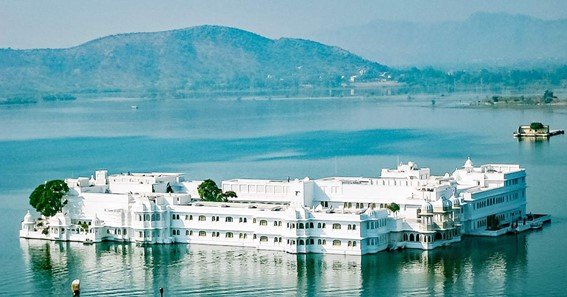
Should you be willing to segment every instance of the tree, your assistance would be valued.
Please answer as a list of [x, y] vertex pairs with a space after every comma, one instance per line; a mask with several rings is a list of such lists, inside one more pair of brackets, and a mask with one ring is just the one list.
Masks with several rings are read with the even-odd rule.
[[36, 187], [34, 191], [30, 195], [29, 200], [31, 206], [35, 208], [38, 212], [47, 217], [53, 216], [54, 215], [61, 210], [63, 206], [67, 203], [67, 200], [62, 201], [64, 196], [69, 190], [68, 185], [62, 180], [52, 180], [47, 182]]
[[237, 194], [233, 191], [228, 191], [224, 193], [223, 192], [223, 196], [227, 198], [237, 198]]
[[387, 208], [394, 213], [398, 212], [400, 210], [400, 206], [396, 203], [393, 202], [389, 204], [388, 203]]
[[227, 202], [229, 198], [236, 198], [237, 196], [234, 191], [228, 191], [224, 194], [221, 189], [219, 189], [216, 183], [212, 179], [208, 179], [202, 182], [198, 187], [198, 192], [200, 196], [203, 201], [223, 202]]
[[535, 130], [541, 129], [545, 127], [544, 126], [542, 123], [538, 122], [532, 122], [530, 125], [530, 129]]

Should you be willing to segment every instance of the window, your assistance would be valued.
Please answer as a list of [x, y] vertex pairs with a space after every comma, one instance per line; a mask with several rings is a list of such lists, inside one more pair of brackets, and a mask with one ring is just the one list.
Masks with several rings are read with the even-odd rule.
[[341, 246], [341, 241], [339, 240], [334, 240], [333, 242], [333, 246]]
[[260, 242], [267, 242], [268, 241], [268, 237], [266, 236], [261, 236], [260, 238]]
[[310, 228], [314, 228], [314, 223], [312, 222], [309, 223], [310, 227]]
[[309, 244], [313, 245], [314, 243], [314, 239], [309, 239]]
[[304, 223], [299, 223], [298, 225], [298, 229], [304, 229]]
[[253, 218], [253, 222], [255, 225], [256, 221], [256, 218]]
[[207, 235], [205, 231], [199, 231], [199, 236], [203, 237]]
[[[276, 221], [275, 220], [273, 225], [275, 226], [278, 226], [278, 222]], [[280, 223], [281, 225], [281, 222]]]
[[337, 230], [341, 229], [341, 224], [336, 223], [332, 225], [333, 229]]
[[186, 236], [190, 235], [189, 234], [189, 230], [186, 230]]
[[206, 221], [206, 216], [202, 215], [199, 216], [199, 221]]
[[231, 217], [226, 217], [225, 220], [225, 222], [233, 222], [233, 218]]
[[191, 215], [189, 215], [189, 220], [193, 220], [193, 216]]
[[305, 244], [304, 240], [299, 240], [299, 245], [305, 245]]
[[321, 228], [321, 223], [318, 223], [317, 228]]
[[326, 239], [323, 239], [322, 241], [322, 245], [326, 245]]
[[267, 226], [267, 221], [265, 220], [260, 220], [259, 225], [262, 226]]
[[322, 228], [326, 228], [326, 223], [323, 223], [322, 226]]

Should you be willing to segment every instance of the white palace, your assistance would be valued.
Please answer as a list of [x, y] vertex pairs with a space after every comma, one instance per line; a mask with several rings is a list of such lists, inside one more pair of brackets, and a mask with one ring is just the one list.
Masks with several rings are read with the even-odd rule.
[[[396, 169], [382, 169], [380, 178], [352, 177], [332, 177], [314, 180], [308, 178], [285, 180], [234, 179], [222, 182], [222, 191], [233, 191], [238, 195], [227, 202], [202, 202], [196, 190], [201, 181], [188, 180], [180, 173], [133, 173], [109, 175], [106, 170], [97, 171], [93, 177], [65, 179], [70, 188], [66, 198], [68, 202], [60, 213], [52, 217], [34, 219], [29, 212], [24, 216], [19, 237], [48, 240], [90, 242], [113, 241], [134, 242], [142, 244], [181, 243], [253, 247], [257, 249], [283, 251], [290, 253], [326, 253], [359, 255], [378, 252], [386, 249], [407, 248], [430, 249], [460, 241], [462, 234], [496, 236], [504, 234], [526, 216], [526, 195], [525, 170], [518, 165], [488, 164], [476, 168], [468, 158], [463, 167], [443, 176], [431, 176], [429, 168], [421, 168], [415, 163], [400, 164]], [[393, 212], [387, 206], [393, 203], [399, 205], [399, 211]]]

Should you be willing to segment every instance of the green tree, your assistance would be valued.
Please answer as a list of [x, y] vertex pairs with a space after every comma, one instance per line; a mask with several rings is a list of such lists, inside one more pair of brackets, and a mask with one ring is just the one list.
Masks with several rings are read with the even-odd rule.
[[535, 130], [541, 129], [545, 127], [544, 126], [542, 123], [538, 122], [532, 122], [530, 125], [530, 129]]
[[62, 180], [52, 180], [47, 182], [36, 187], [34, 191], [30, 194], [29, 199], [30, 205], [35, 208], [38, 212], [47, 217], [53, 216], [54, 215], [61, 210], [63, 206], [67, 203], [67, 200], [63, 200], [64, 195], [69, 191], [68, 185]]
[[388, 204], [387, 208], [394, 213], [398, 212], [400, 210], [400, 206], [396, 203], [392, 202], [393, 203]]
[[237, 194], [233, 191], [228, 191], [224, 193], [223, 192], [223, 196], [226, 198], [237, 198]]
[[229, 198], [236, 198], [237, 196], [234, 191], [228, 191], [224, 194], [221, 189], [219, 189], [216, 183], [212, 179], [208, 179], [202, 182], [198, 187], [198, 192], [200, 196], [203, 201], [223, 202], [227, 202]]

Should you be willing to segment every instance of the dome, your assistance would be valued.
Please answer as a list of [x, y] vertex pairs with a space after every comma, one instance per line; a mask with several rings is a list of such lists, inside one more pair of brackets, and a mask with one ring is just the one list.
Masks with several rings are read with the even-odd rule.
[[96, 214], [96, 212], [93, 220], [94, 227], [95, 226], [99, 226], [101, 225], [101, 221]]
[[464, 165], [464, 168], [472, 168], [473, 166], [473, 164], [470, 158], [471, 157], [468, 157]]
[[442, 197], [441, 201], [442, 199], [443, 210], [448, 210], [452, 208], [452, 202], [448, 199], [445, 198], [445, 197]]
[[24, 223], [33, 223], [34, 221], [29, 211], [29, 209], [24, 217]]
[[420, 208], [422, 214], [425, 213], [432, 213], [433, 211], [433, 205], [430, 203], [424, 200], [424, 201]]

